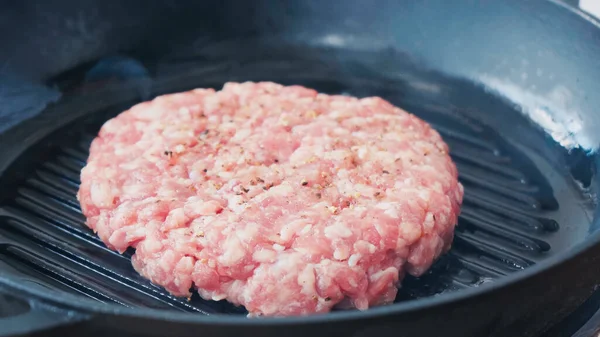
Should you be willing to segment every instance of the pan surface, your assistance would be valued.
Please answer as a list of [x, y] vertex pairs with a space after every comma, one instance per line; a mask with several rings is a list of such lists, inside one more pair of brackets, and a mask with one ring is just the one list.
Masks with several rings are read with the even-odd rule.
[[[39, 115], [0, 135], [0, 146], [3, 156], [0, 162], [0, 267], [4, 287], [13, 288], [64, 309], [78, 309], [73, 321], [100, 329], [117, 329], [155, 334], [193, 335], [198, 323], [212, 335], [235, 335], [241, 326], [260, 335], [276, 335], [282, 327], [300, 327], [298, 335], [393, 334], [402, 329], [408, 336], [434, 334], [443, 328], [449, 336], [506, 335], [527, 321], [535, 332], [543, 328], [548, 315], [564, 315], [590, 292], [598, 276], [580, 273], [598, 258], [595, 193], [598, 183], [594, 175], [596, 167], [594, 126], [598, 119], [586, 94], [591, 76], [578, 68], [558, 74], [551, 66], [562, 58], [528, 53], [517, 61], [505, 61], [517, 71], [504, 73], [494, 68], [475, 77], [466, 60], [457, 61], [470, 46], [464, 40], [461, 47], [442, 53], [447, 44], [458, 43], [456, 39], [436, 45], [447, 60], [435, 61], [434, 42], [418, 47], [405, 40], [401, 48], [389, 47], [396, 44], [348, 32], [313, 31], [330, 12], [348, 11], [346, 17], [354, 17], [362, 7], [333, 2], [326, 9], [311, 2], [291, 3], [297, 14], [282, 34], [200, 40], [160, 55], [144, 52], [101, 58], [49, 79], [48, 84], [61, 92], [63, 97]], [[108, 250], [85, 226], [75, 198], [80, 170], [86, 160], [89, 143], [103, 122], [132, 105], [160, 94], [200, 87], [220, 87], [225, 81], [270, 80], [285, 84], [301, 84], [324, 92], [362, 96], [378, 95], [430, 122], [449, 144], [467, 194], [452, 251], [420, 279], [406, 278], [395, 305], [363, 311], [343, 311], [307, 318], [246, 320], [243, 309], [194, 297], [191, 302], [173, 297], [139, 277], [131, 268], [127, 253], [122, 256]], [[441, 20], [445, 3], [433, 1], [426, 6], [407, 1], [398, 17], [413, 15]], [[581, 25], [574, 28], [600, 36], [594, 26], [555, 4], [545, 4], [546, 16], [555, 11]], [[461, 8], [463, 18], [488, 12], [489, 7]], [[264, 23], [291, 8], [269, 6]], [[516, 4], [495, 6], [506, 14], [528, 10]], [[600, 74], [600, 65], [585, 60], [587, 53], [578, 56], [591, 73]], [[414, 29], [395, 22], [394, 30], [427, 33], [427, 28]], [[562, 311], [543, 307], [559, 301], [570, 303]], [[479, 56], [489, 62], [492, 46], [484, 46]], [[428, 325], [442, 315], [448, 321], [434, 329]], [[561, 285], [570, 272], [581, 276]], [[458, 23], [448, 23], [447, 28], [467, 30]], [[534, 299], [529, 305], [516, 301], [523, 298]], [[379, 11], [382, 28], [386, 17]], [[340, 27], [335, 20], [326, 27]], [[569, 87], [570, 80], [581, 84]], [[542, 29], [531, 23], [531, 30]]]

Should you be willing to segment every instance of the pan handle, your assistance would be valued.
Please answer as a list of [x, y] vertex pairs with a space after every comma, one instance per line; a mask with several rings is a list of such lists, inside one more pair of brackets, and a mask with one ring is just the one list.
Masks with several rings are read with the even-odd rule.
[[6, 317], [0, 317], [0, 337], [7, 337], [27, 335], [59, 327], [74, 324], [89, 319], [89, 315], [48, 306], [36, 301], [28, 301], [29, 307], [28, 311], [18, 314]]

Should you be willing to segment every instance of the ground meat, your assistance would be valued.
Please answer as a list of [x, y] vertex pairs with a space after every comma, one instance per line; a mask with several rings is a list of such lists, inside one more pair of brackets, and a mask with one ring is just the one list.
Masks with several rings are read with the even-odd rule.
[[204, 299], [223, 300], [245, 306], [251, 315], [302, 315], [327, 312], [338, 303], [363, 310], [371, 306], [392, 302], [405, 272], [419, 276], [450, 246], [464, 190], [457, 180], [457, 171], [439, 134], [423, 121], [379, 98], [358, 98], [326, 95], [300, 86], [283, 86], [272, 83], [227, 83], [221, 91], [202, 89], [167, 95], [137, 105], [105, 123], [91, 146], [89, 161], [81, 174], [81, 186], [78, 197], [88, 224], [109, 247], [122, 252], [134, 246], [133, 265], [138, 272], [175, 295], [186, 296], [195, 288]]

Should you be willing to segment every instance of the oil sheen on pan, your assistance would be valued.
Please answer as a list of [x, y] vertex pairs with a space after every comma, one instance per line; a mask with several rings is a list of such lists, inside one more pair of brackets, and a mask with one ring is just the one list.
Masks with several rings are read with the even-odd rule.
[[81, 174], [81, 185], [78, 195], [87, 223], [110, 248], [123, 252], [130, 247], [136, 248], [131, 262], [139, 273], [177, 296], [190, 296], [194, 290], [207, 300], [226, 300], [245, 307], [252, 316], [285, 316], [324, 313], [335, 307], [364, 309], [393, 302], [404, 273], [418, 276], [425, 272], [438, 257], [450, 248], [463, 196], [463, 188], [457, 179], [457, 170], [440, 135], [425, 122], [378, 97], [359, 98], [320, 94], [311, 89], [265, 82], [227, 83], [222, 90], [202, 89], [167, 95], [137, 105], [105, 123], [91, 146], [88, 162]]

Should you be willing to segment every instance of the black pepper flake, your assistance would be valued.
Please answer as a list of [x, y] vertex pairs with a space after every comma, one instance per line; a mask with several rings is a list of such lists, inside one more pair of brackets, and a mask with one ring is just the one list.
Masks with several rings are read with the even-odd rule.
[[383, 170], [382, 173], [385, 174], [389, 174], [390, 172], [386, 170]]
[[257, 178], [257, 181], [260, 183], [264, 183], [265, 181], [261, 178]]
[[324, 299], [326, 302], [331, 301], [331, 298], [329, 297], [325, 297]]
[[173, 153], [172, 151], [166, 150], [168, 151], [164, 151], [164, 155], [171, 157], [172, 157]]
[[301, 184], [303, 186], [307, 186], [308, 184], [308, 182], [306, 181], [302, 181]]
[[274, 159], [275, 164], [276, 163], [279, 163], [279, 160], [278, 159]]
[[316, 193], [316, 197], [320, 199], [322, 196], [322, 194], [320, 193]]
[[373, 195], [376, 197], [380, 196], [381, 194], [381, 192], [377, 192]]
[[434, 214], [433, 217], [433, 221], [436, 221], [436, 218]]
[[203, 169], [203, 172], [206, 173], [207, 173], [208, 170], [207, 169]]
[[244, 193], [248, 193], [249, 191], [250, 190], [242, 186], [241, 189]]

